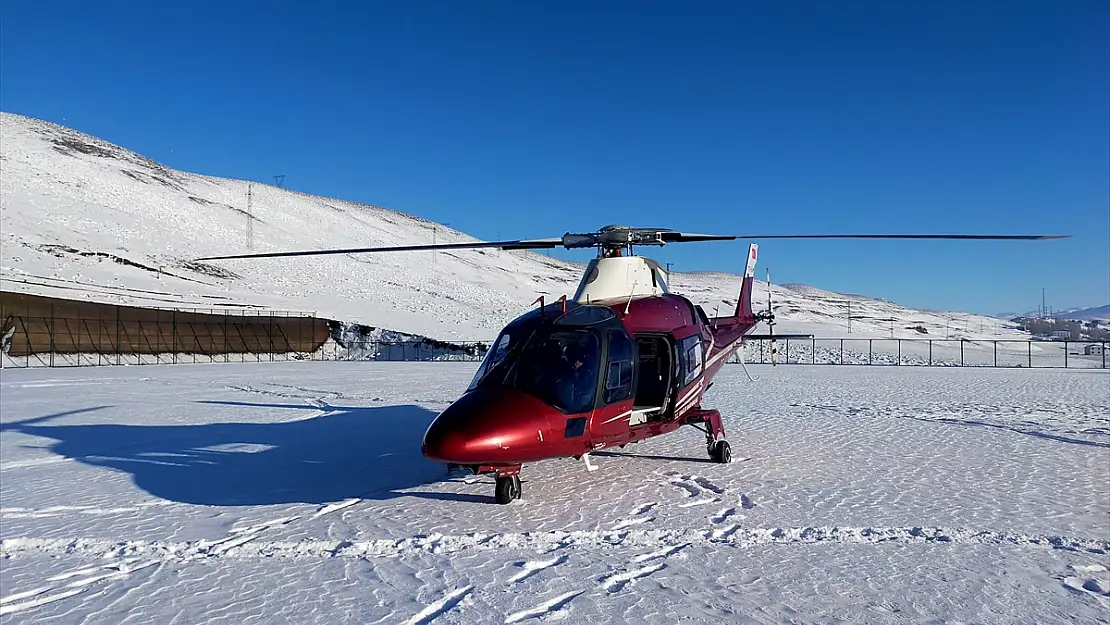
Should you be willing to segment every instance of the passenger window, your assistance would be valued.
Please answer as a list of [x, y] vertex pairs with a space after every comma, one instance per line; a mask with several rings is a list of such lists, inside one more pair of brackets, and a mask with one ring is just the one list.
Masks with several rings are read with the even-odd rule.
[[610, 330], [608, 334], [609, 342], [609, 355], [606, 376], [605, 396], [604, 400], [607, 404], [625, 400], [632, 396], [633, 361], [634, 349], [631, 341], [622, 331]]
[[689, 384], [700, 375], [704, 364], [703, 359], [702, 343], [699, 336], [692, 336], [682, 341], [683, 350], [685, 355], [685, 369], [684, 384]]

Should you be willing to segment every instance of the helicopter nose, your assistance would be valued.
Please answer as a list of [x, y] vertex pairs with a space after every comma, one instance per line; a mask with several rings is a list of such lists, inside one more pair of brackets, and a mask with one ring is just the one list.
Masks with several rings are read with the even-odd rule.
[[466, 394], [436, 417], [425, 434], [421, 451], [428, 459], [458, 464], [518, 463], [542, 458], [541, 448], [545, 438], [551, 440], [546, 404], [526, 394], [504, 389], [479, 389]]

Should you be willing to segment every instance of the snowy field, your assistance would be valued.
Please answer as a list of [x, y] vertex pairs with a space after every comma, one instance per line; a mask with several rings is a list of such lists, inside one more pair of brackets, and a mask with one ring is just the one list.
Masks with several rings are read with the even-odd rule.
[[504, 507], [494, 503], [491, 478], [444, 479], [443, 468], [420, 457], [418, 443], [427, 425], [469, 382], [475, 363], [292, 362], [251, 364], [8, 370], [0, 372], [0, 622], [7, 623], [1024, 623], [1106, 623], [1110, 608], [1110, 376], [1106, 371], [748, 366], [755, 383], [737, 366], [726, 367], [706, 400], [725, 415], [735, 463], [708, 463], [701, 434], [691, 429], [595, 457], [596, 473], [569, 459], [524, 466], [524, 499]]

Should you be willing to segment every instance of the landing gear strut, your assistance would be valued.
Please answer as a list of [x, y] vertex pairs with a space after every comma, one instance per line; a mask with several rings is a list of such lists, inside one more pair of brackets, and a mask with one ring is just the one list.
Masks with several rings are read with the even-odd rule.
[[724, 440], [725, 434], [721, 417], [718, 411], [697, 409], [689, 412], [685, 417], [686, 423], [702, 431], [706, 434], [707, 451], [710, 458], [716, 463], [731, 463], [731, 451], [729, 443]]

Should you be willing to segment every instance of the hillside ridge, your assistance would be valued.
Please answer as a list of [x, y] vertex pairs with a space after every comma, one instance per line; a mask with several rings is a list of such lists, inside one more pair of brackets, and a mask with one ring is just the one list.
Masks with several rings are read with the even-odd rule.
[[[311, 312], [328, 318], [443, 340], [489, 340], [506, 323], [529, 308], [540, 294], [550, 299], [574, 293], [583, 264], [532, 252], [489, 249], [324, 256], [246, 261], [196, 262], [198, 257], [247, 251], [247, 221], [251, 221], [251, 252], [477, 241], [475, 237], [435, 222], [393, 209], [292, 190], [265, 183], [175, 170], [118, 145], [68, 127], [14, 113], [0, 112], [0, 155], [4, 170], [0, 185], [3, 209], [0, 281], [5, 290], [133, 305], [205, 309], [210, 308], [271, 309]], [[921, 327], [932, 336], [1025, 336], [1005, 320], [979, 315], [922, 311], [862, 295], [846, 295], [803, 285], [771, 285], [757, 280], [754, 301], [766, 302], [769, 288], [779, 317], [776, 331], [845, 336], [849, 326], [847, 300], [851, 299], [851, 336], [922, 337]], [[671, 287], [710, 310], [735, 303], [742, 276], [726, 272], [673, 273]], [[247, 210], [247, 187], [251, 187], [251, 207]]]

